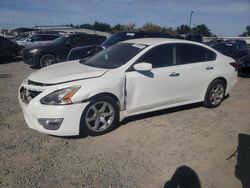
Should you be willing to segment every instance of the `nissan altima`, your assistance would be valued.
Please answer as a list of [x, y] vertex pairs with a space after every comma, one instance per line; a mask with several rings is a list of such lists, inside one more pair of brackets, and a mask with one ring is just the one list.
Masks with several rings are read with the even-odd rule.
[[237, 72], [238, 64], [231, 58], [226, 56], [207, 46], [200, 43], [176, 39], [150, 38], [143, 38], [121, 42], [106, 49], [85, 61], [84, 60], [67, 62], [50, 66], [40, 70], [30, 75], [22, 84], [19, 89], [19, 100], [24, 116], [25, 120], [29, 127], [46, 134], [62, 136], [77, 135], [82, 133], [93, 136], [104, 134], [112, 130], [117, 127], [120, 121], [129, 116], [187, 104], [199, 102], [203, 102], [205, 107], [212, 108], [219, 106], [223, 100], [224, 96], [228, 94], [237, 82]]

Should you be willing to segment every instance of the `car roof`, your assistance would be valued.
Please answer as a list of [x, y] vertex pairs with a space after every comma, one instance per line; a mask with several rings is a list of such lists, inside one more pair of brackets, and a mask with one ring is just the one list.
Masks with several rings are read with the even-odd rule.
[[219, 45], [229, 45], [229, 44], [233, 46], [237, 44], [237, 43], [229, 41], [225, 41], [221, 42], [214, 43], [210, 46]]
[[134, 39], [125, 41], [122, 42], [125, 43], [135, 43], [147, 45], [153, 45], [167, 43], [184, 43], [200, 45], [206, 47], [207, 47], [207, 46], [201, 43], [185, 40], [180, 39], [168, 38], [142, 38], [138, 39]]

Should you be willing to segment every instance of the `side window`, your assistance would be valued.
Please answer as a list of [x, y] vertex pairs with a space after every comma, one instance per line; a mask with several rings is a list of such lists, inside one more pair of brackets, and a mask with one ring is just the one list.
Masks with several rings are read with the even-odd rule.
[[162, 45], [155, 47], [144, 54], [138, 61], [138, 63], [141, 62], [145, 62], [150, 63], [152, 64], [152, 68], [158, 68], [162, 67], [171, 66], [176, 64], [176, 49], [174, 44], [168, 44], [166, 45]]
[[77, 46], [81, 44], [81, 36], [79, 35], [74, 35], [69, 38], [71, 46], [72, 45], [73, 46]]
[[60, 36], [56, 35], [51, 35], [46, 37], [48, 37], [48, 40], [54, 40], [58, 38]]
[[41, 41], [45, 41], [49, 40], [49, 36], [45, 35], [40, 35]]
[[36, 35], [33, 36], [29, 39], [34, 42], [37, 41], [41, 41], [41, 40], [40, 36]]
[[196, 63], [201, 62], [212, 61], [216, 59], [216, 54], [212, 51], [201, 46], [190, 44], [178, 44], [178, 52], [177, 57], [179, 64], [183, 64]]
[[83, 45], [89, 45], [96, 44], [95, 35], [86, 35], [88, 34], [82, 36], [82, 41]]

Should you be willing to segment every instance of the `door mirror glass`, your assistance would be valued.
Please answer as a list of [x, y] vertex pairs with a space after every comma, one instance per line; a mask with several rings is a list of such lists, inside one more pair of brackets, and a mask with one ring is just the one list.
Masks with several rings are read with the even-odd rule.
[[150, 63], [143, 62], [136, 64], [133, 66], [136, 71], [151, 71], [152, 69], [152, 64]]

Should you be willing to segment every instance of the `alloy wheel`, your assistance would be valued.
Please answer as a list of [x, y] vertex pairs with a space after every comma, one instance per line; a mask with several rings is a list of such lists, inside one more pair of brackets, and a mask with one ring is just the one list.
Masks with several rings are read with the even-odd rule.
[[57, 62], [56, 58], [52, 55], [50, 54], [45, 54], [47, 55], [42, 56], [40, 61], [40, 65], [41, 67], [45, 67], [55, 63], [57, 63]]
[[88, 128], [94, 132], [101, 132], [106, 130], [110, 127], [114, 120], [115, 116], [114, 110], [113, 106], [109, 103], [105, 101], [100, 101], [91, 105], [87, 111], [85, 118], [85, 121]]
[[209, 101], [210, 99], [211, 104], [216, 105], [218, 105], [223, 99], [225, 90], [224, 92], [224, 86], [220, 84], [218, 84], [214, 86], [211, 91], [210, 94]]

